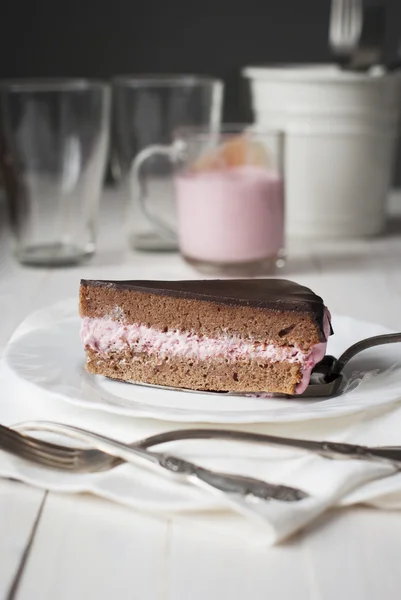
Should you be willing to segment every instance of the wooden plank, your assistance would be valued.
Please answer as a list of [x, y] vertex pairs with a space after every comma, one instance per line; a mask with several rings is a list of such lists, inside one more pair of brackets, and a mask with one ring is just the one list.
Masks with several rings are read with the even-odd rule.
[[46, 506], [35, 539], [34, 545], [21, 582], [18, 600], [31, 600], [36, 597], [45, 600], [87, 600], [91, 598], [98, 600], [114, 598], [121, 600], [157, 600], [166, 598], [166, 572], [165, 551], [168, 526], [166, 521], [156, 519], [110, 502], [90, 496], [78, 496], [52, 494], [47, 497]]
[[398, 600], [400, 596], [399, 558], [401, 547], [401, 520], [398, 514], [370, 509], [354, 509], [333, 511], [323, 516], [303, 532], [285, 543], [272, 548], [259, 547], [233, 534], [223, 535], [221, 528], [224, 518], [216, 517], [215, 528], [210, 520], [194, 522], [189, 519], [181, 519], [173, 522], [170, 546], [170, 600], [217, 598], [264, 600], [269, 597], [278, 600], [336, 600], [340, 598], [356, 600]]
[[0, 484], [0, 598], [6, 598], [16, 576], [33, 529], [45, 492], [18, 482], [1, 479]]
[[399, 560], [401, 549], [401, 518], [399, 513], [381, 511], [365, 508], [354, 508], [350, 510], [334, 511], [318, 520], [303, 533], [303, 545], [304, 569], [313, 585], [314, 592], [313, 599], [336, 600], [340, 598], [356, 600], [400, 600], [400, 575]]
[[310, 600], [309, 587], [301, 557], [301, 546], [297, 538], [275, 547], [264, 546], [261, 539], [257, 545], [252, 538], [247, 541], [246, 530], [239, 519], [228, 515], [216, 514], [214, 518], [190, 517], [175, 520], [172, 525], [170, 548], [170, 587], [169, 600], [184, 600], [188, 598], [192, 600], [216, 599], [244, 600], [242, 599], [263, 600], [270, 598], [276, 600]]

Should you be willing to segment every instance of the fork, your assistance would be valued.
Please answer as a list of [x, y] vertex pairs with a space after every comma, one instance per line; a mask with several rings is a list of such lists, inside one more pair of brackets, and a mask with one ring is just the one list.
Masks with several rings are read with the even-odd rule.
[[[243, 513], [263, 511], [263, 502], [271, 499], [288, 502], [295, 502], [305, 498], [309, 495], [302, 490], [288, 486], [272, 484], [255, 478], [234, 474], [222, 473], [201, 467], [191, 462], [166, 453], [155, 453], [136, 445], [130, 446], [116, 440], [75, 427], [53, 423], [40, 423], [40, 430], [54, 432], [81, 440], [95, 446], [97, 450], [85, 450], [85, 456], [91, 471], [97, 459], [103, 459], [103, 454], [137, 465], [144, 465], [154, 468], [161, 473], [208, 490], [225, 498], [226, 502]], [[65, 448], [27, 436], [19, 432], [0, 425], [0, 448], [20, 457], [50, 468], [55, 468], [77, 472], [73, 467], [79, 450], [72, 448]], [[86, 469], [79, 472], [88, 472]], [[250, 502], [253, 508], [248, 507]]]
[[369, 70], [372, 66], [380, 64], [382, 57], [385, 36], [386, 16], [386, 10], [384, 5], [382, 3], [371, 6], [365, 6], [363, 13], [363, 21], [362, 30], [357, 45], [352, 54], [347, 67], [353, 70], [365, 71]]
[[329, 31], [329, 43], [334, 53], [340, 57], [348, 59], [356, 47], [362, 31], [363, 17], [363, 13], [362, 0], [332, 0]]
[[332, 50], [341, 60], [347, 68], [356, 71], [367, 71], [373, 66], [379, 64], [382, 57], [385, 36], [386, 8], [383, 2], [376, 1], [372, 6], [365, 0], [332, 0], [329, 34], [329, 40]]

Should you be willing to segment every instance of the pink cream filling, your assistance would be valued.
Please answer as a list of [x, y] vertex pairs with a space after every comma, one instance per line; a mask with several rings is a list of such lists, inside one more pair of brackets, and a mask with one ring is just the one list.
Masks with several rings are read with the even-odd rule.
[[[84, 345], [104, 355], [114, 351], [123, 351], [128, 348], [138, 353], [157, 354], [162, 358], [166, 356], [180, 356], [201, 360], [214, 359], [218, 358], [233, 361], [252, 358], [268, 362], [287, 362], [300, 364], [303, 378], [296, 388], [296, 394], [302, 394], [309, 382], [312, 369], [324, 356], [326, 351], [327, 341], [314, 345], [309, 352], [303, 352], [299, 347], [279, 346], [272, 343], [255, 341], [233, 336], [223, 335], [217, 338], [211, 338], [190, 332], [184, 332], [177, 330], [169, 330], [165, 332], [142, 324], [126, 324], [108, 317], [100, 318], [83, 317], [81, 331], [81, 339]], [[326, 308], [324, 322], [324, 330], [326, 341], [330, 333], [330, 313]]]

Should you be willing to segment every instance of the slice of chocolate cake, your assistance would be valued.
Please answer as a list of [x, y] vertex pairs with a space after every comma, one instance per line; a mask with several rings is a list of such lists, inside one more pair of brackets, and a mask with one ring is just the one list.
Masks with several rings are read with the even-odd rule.
[[305, 287], [286, 280], [259, 280], [135, 281], [99, 281], [81, 280], [80, 294], [81, 334], [87, 357], [86, 367], [89, 372], [121, 380], [203, 390], [300, 394], [308, 385], [312, 368], [325, 354], [327, 339], [331, 332], [330, 316], [321, 298]]

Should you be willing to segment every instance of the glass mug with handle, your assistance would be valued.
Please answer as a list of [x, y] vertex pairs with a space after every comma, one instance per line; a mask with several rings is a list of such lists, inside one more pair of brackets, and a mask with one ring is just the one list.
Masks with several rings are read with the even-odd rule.
[[[170, 239], [177, 239], [182, 257], [202, 273], [211, 275], [252, 276], [274, 274], [277, 268], [284, 265], [285, 250], [284, 219], [284, 134], [278, 131], [266, 130], [247, 125], [223, 126], [216, 132], [200, 128], [184, 128], [176, 131], [171, 145], [154, 145], [144, 149], [133, 162], [130, 181], [132, 186], [139, 189], [139, 199], [142, 210], [161, 235]], [[143, 173], [144, 163], [156, 155], [163, 155], [169, 158], [174, 165], [175, 196], [177, 215], [177, 229], [173, 227], [151, 209], [147, 200], [146, 177]]]

